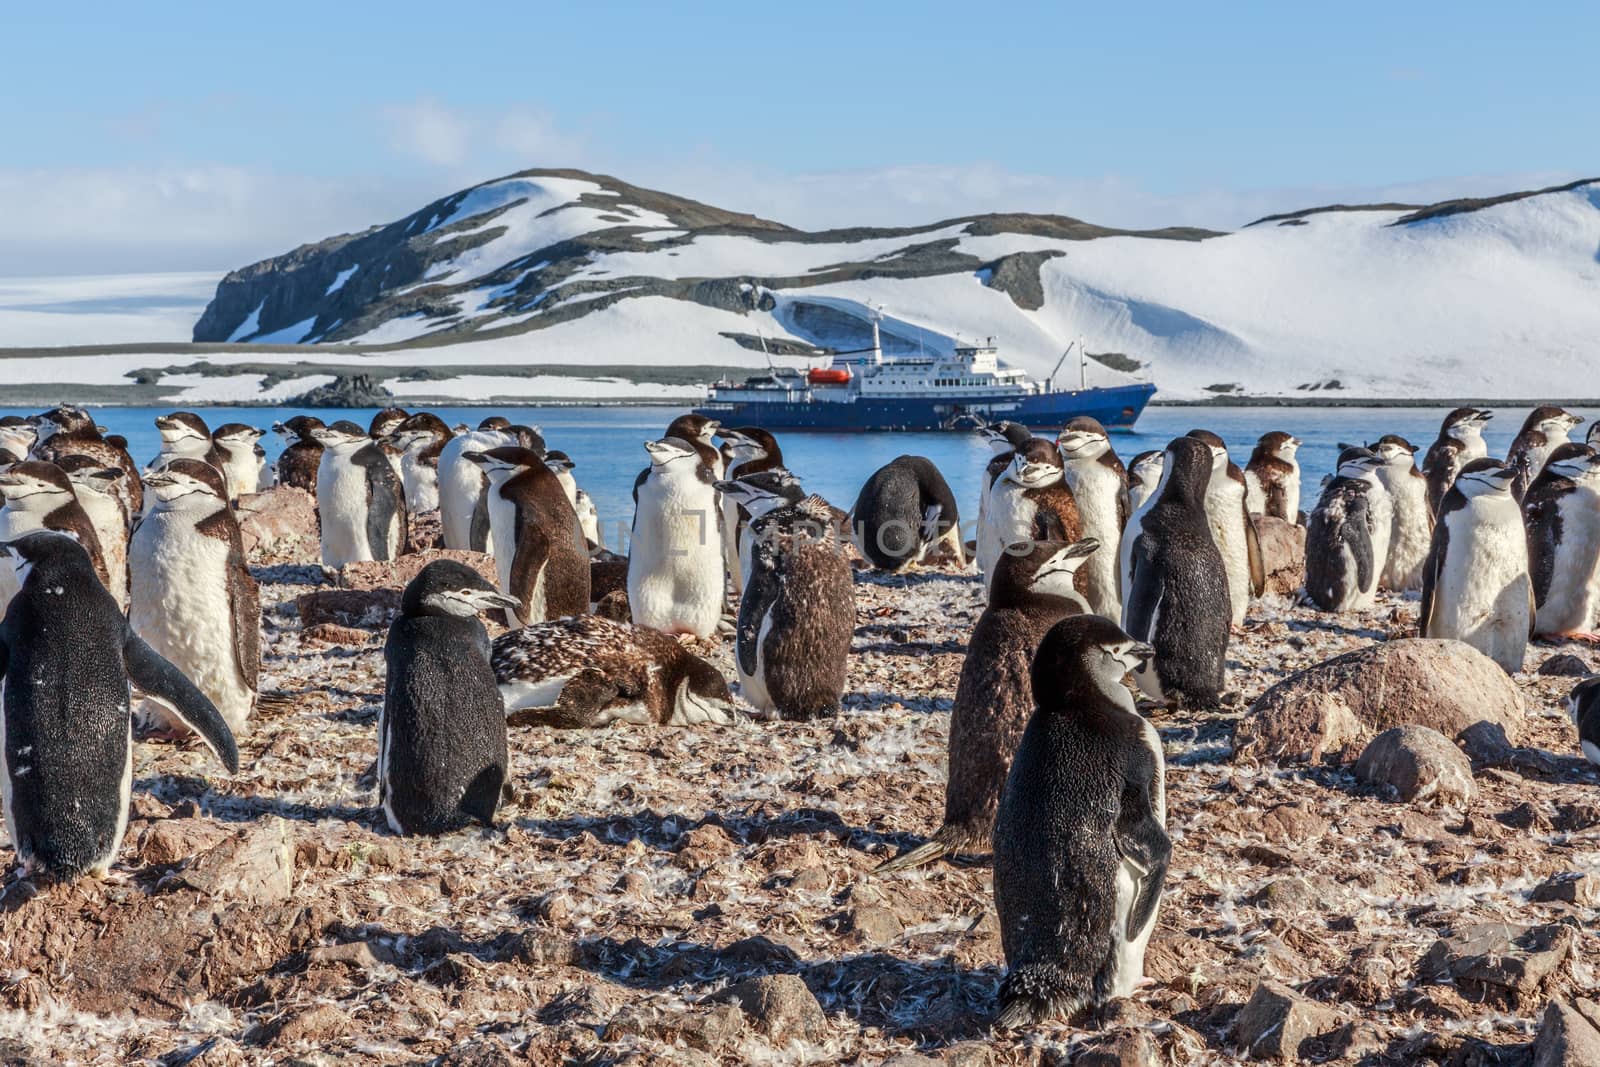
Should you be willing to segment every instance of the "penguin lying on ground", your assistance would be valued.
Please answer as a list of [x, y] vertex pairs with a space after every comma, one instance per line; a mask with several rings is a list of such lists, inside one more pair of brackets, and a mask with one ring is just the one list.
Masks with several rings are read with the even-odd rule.
[[6, 825], [25, 876], [103, 876], [116, 856], [127, 826], [133, 770], [129, 681], [169, 706], [233, 774], [238, 770], [238, 748], [225, 722], [203, 694], [134, 632], [97, 576], [85, 549], [68, 535], [38, 531], [0, 546], [0, 564], [21, 574], [22, 586], [0, 622], [0, 735]]
[[1392, 505], [1376, 474], [1383, 461], [1368, 449], [1352, 447], [1341, 453], [1336, 475], [1325, 487], [1307, 525], [1305, 591], [1310, 600], [1323, 611], [1338, 612], [1368, 609], [1374, 605], [1379, 578], [1386, 564], [1392, 525]]
[[1428, 503], [1426, 479], [1417, 468], [1414, 461], [1417, 448], [1402, 437], [1386, 434], [1371, 449], [1383, 463], [1374, 473], [1388, 495], [1391, 506], [1391, 530], [1385, 562], [1379, 580], [1382, 587], [1395, 591], [1420, 590], [1422, 581], [1422, 571], [1431, 542], [1435, 516]]
[[[1160, 481], [1164, 463], [1164, 453], [1158, 449], [1140, 453], [1133, 458], [1129, 465], [1129, 519], [1153, 496]], [[1123, 536], [1127, 536], [1126, 523]]]
[[1243, 625], [1251, 599], [1260, 595], [1265, 586], [1265, 575], [1258, 535], [1248, 513], [1246, 482], [1242, 471], [1230, 461], [1226, 445], [1218, 435], [1206, 430], [1194, 430], [1188, 434], [1209, 446], [1213, 457], [1213, 471], [1207, 487], [1205, 504], [1209, 525], [1223, 558], [1228, 577], [1232, 625]]
[[729, 724], [736, 718], [726, 679], [712, 665], [689, 651], [676, 638], [655, 630], [583, 614], [510, 631], [493, 641], [492, 665], [511, 725], [543, 725], [561, 729], [601, 727], [617, 721], [651, 725]]
[[1487, 456], [1487, 446], [1482, 437], [1483, 429], [1493, 416], [1491, 411], [1462, 406], [1449, 412], [1442, 422], [1439, 434], [1424, 458], [1423, 471], [1427, 479], [1430, 507], [1435, 515], [1463, 466], [1467, 463]]
[[284, 441], [285, 446], [277, 461], [277, 483], [298, 488], [315, 495], [323, 447], [313, 433], [324, 426], [323, 421], [313, 416], [300, 415], [274, 425], [274, 430]]
[[1142, 691], [1157, 700], [1178, 700], [1186, 705], [1205, 708], [1219, 704], [1225, 675], [1230, 629], [1230, 607], [1226, 570], [1206, 520], [1205, 497], [1213, 466], [1211, 449], [1199, 440], [1186, 436], [1168, 444], [1161, 483], [1127, 552], [1130, 563], [1124, 627], [1131, 636], [1154, 647], [1154, 662], [1140, 667], [1135, 675]]
[[1594, 631], [1600, 623], [1600, 456], [1592, 447], [1569, 442], [1553, 451], [1542, 472], [1529, 489], [1522, 506], [1528, 542], [1530, 573], [1536, 605], [1535, 634], [1547, 639], [1600, 642]]
[[635, 509], [628, 556], [627, 589], [632, 621], [637, 625], [709, 639], [716, 631], [725, 603], [725, 580], [720, 518], [713, 471], [692, 442], [670, 437], [645, 444], [651, 463], [635, 482]]
[[876, 568], [897, 574], [921, 562], [935, 545], [945, 541], [958, 559], [965, 560], [965, 549], [961, 543], [959, 511], [953, 493], [935, 465], [923, 456], [901, 455], [872, 474], [864, 484], [849, 515], [852, 540], [863, 557]]
[[1521, 669], [1533, 621], [1533, 589], [1529, 574], [1528, 548], [1519, 507], [1511, 493], [1516, 471], [1493, 459], [1481, 459], [1465, 465], [1440, 509], [1425, 573], [1418, 629], [1422, 637], [1454, 639], [1466, 642], [1513, 674]]
[[1537, 408], [1528, 416], [1508, 452], [1507, 464], [1513, 472], [1512, 495], [1520, 503], [1532, 483], [1542, 471], [1549, 456], [1557, 447], [1568, 443], [1570, 431], [1584, 421], [1582, 417], [1574, 415], [1557, 406], [1547, 405]]
[[1600, 766], [1600, 676], [1595, 676], [1578, 683], [1566, 698], [1565, 707], [1578, 730], [1580, 751], [1590, 763]]
[[1111, 444], [1108, 433], [1096, 419], [1081, 417], [1071, 420], [1056, 439], [1063, 460], [1065, 484], [1072, 494], [1080, 517], [1082, 537], [1095, 539], [1102, 548], [1088, 559], [1083, 568], [1087, 583], [1086, 596], [1094, 612], [1114, 622], [1120, 622], [1122, 604], [1119, 566], [1121, 537], [1130, 512], [1128, 475]]
[[851, 570], [837, 537], [833, 511], [821, 497], [809, 496], [797, 503], [776, 509], [751, 523], [751, 567], [738, 615], [735, 660], [742, 694], [756, 709], [787, 719], [810, 719], [837, 712], [846, 685], [847, 661], [855, 625], [855, 605]]
[[[53, 463], [31, 460], [12, 465], [0, 475], [0, 541], [10, 541], [37, 530], [52, 530], [68, 534], [84, 546], [101, 581], [109, 588], [112, 581], [93, 523], [78, 501], [70, 479], [62, 469]], [[8, 567], [0, 566], [0, 614], [20, 587], [20, 581]]]
[[1252, 514], [1268, 515], [1290, 523], [1297, 523], [1300, 506], [1300, 470], [1296, 455], [1302, 441], [1285, 432], [1273, 431], [1260, 437], [1244, 469], [1247, 511]]
[[473, 569], [452, 560], [437, 560], [427, 565], [404, 589], [400, 615], [391, 626], [383, 649], [387, 666], [384, 703], [379, 718], [378, 796], [389, 827], [397, 834], [443, 834], [476, 822], [489, 826], [509, 784], [505, 713], [490, 662], [490, 643], [479, 614], [489, 609], [513, 607], [511, 598], [497, 591]]
[[1047, 633], [1029, 671], [1035, 709], [1021, 738], [1000, 799], [994, 830], [994, 890], [1008, 972], [1001, 986], [996, 1026], [1010, 1028], [1072, 1018], [1113, 998], [1129, 996], [1142, 981], [1145, 949], [1155, 924], [1171, 850], [1166, 829], [1165, 765], [1161, 742], [1153, 726], [1138, 713], [1122, 678], [1148, 662], [1155, 651], [1096, 615], [1064, 619]]
[[[1011, 463], [990, 488], [985, 525], [978, 530], [978, 564], [988, 583], [1000, 554], [1008, 545], [1035, 540], [1078, 541], [1082, 536], [1082, 519], [1073, 492], [1065, 484], [1063, 459], [1059, 450], [1053, 442], [1035, 437], [1014, 452]], [[1086, 575], [1079, 578], [1087, 586]]]
[[1075, 587], [1075, 574], [1101, 546], [1092, 538], [1071, 544], [1046, 541], [1008, 546], [998, 559], [989, 603], [973, 629], [953, 705], [948, 745], [948, 770], [943, 823], [929, 841], [881, 865], [874, 873], [883, 874], [928, 863], [944, 855], [983, 850], [991, 842], [997, 805], [1013, 755], [1034, 706], [1028, 678], [1032, 663], [1045, 634], [1065, 616], [1087, 612], [1089, 606]]
[[351, 562], [393, 560], [399, 556], [407, 540], [408, 525], [402, 481], [382, 449], [358, 425], [342, 419], [329, 426], [313, 428], [310, 433], [323, 447], [316, 492], [321, 531], [321, 557], [325, 567], [337, 568]]
[[222, 464], [221, 468], [231, 501], [236, 501], [239, 497], [258, 493], [260, 464], [257, 454], [257, 444], [264, 431], [241, 423], [228, 423], [216, 428], [211, 435], [212, 443]]
[[[129, 541], [130, 585], [129, 619], [136, 633], [184, 672], [216, 707], [236, 737], [246, 733], [259, 688], [261, 616], [257, 583], [249, 572], [240, 532], [220, 471], [198, 459], [178, 458], [147, 477], [149, 506]], [[148, 716], [159, 735], [181, 734], [181, 724], [158, 705]]]
[[555, 474], [544, 463], [537, 451], [510, 446], [466, 454], [465, 458], [482, 466], [490, 480], [490, 518], [500, 590], [517, 602], [508, 614], [513, 627], [586, 612], [590, 603], [590, 572], [587, 548], [577, 516]]
[[403, 419], [385, 437], [386, 444], [400, 453], [400, 470], [408, 509], [414, 515], [440, 508], [439, 470], [440, 454], [453, 436], [448, 426], [437, 416], [428, 412], [420, 412]]

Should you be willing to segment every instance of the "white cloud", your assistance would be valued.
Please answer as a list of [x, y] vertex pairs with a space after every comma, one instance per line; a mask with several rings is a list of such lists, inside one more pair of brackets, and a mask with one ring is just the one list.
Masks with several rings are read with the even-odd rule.
[[582, 165], [583, 146], [581, 139], [561, 131], [551, 115], [539, 109], [521, 106], [490, 112], [478, 112], [452, 107], [432, 97], [423, 97], [416, 100], [383, 108], [380, 113], [389, 136], [389, 144], [396, 153], [454, 172], [470, 166], [475, 176], [468, 181], [484, 180], [505, 170]]

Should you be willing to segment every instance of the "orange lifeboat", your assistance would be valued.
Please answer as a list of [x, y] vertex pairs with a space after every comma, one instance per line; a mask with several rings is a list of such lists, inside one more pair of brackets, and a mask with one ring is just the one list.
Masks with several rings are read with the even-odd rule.
[[812, 385], [838, 385], [847, 384], [851, 378], [851, 372], [846, 368], [818, 368], [809, 370], [808, 379]]

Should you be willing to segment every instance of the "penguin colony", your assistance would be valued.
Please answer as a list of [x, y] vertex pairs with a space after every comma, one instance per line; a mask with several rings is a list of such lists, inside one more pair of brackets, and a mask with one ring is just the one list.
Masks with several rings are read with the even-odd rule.
[[[6, 824], [24, 877], [105, 876], [128, 825], [134, 739], [195, 737], [232, 773], [260, 691], [260, 609], [234, 506], [273, 483], [315, 492], [324, 567], [395, 559], [408, 550], [410, 517], [438, 510], [444, 547], [492, 554], [495, 582], [454, 559], [431, 561], [406, 585], [384, 649], [387, 672], [375, 774], [381, 819], [395, 834], [443, 834], [494, 822], [510, 792], [508, 725], [592, 729], [618, 722], [692, 727], [732, 723], [739, 717], [727, 679], [695, 651], [707, 641], [731, 642], [740, 697], [768, 718], [811, 718], [839, 713], [855, 619], [851, 565], [907, 573], [938, 550], [981, 572], [988, 604], [973, 633], [953, 709], [944, 821], [925, 842], [880, 866], [883, 875], [955, 855], [993, 851], [995, 901], [1007, 966], [995, 1022], [1006, 1028], [1077, 1018], [1139, 988], [1169, 866], [1165, 757], [1150, 716], [1175, 705], [1209, 708], [1227, 702], [1227, 646], [1263, 588], [1259, 524], [1303, 523], [1307, 542], [1306, 600], [1331, 613], [1368, 606], [1377, 588], [1421, 593], [1420, 636], [1463, 640], [1514, 673], [1532, 636], [1600, 643], [1600, 450], [1570, 437], [1581, 420], [1553, 405], [1530, 414], [1504, 463], [1483, 453], [1484, 410], [1451, 411], [1419, 471], [1416, 446], [1393, 434], [1344, 450], [1309, 516], [1299, 514], [1298, 438], [1265, 434], [1241, 471], [1218, 436], [1199, 429], [1123, 466], [1103, 426], [1080, 418], [1049, 439], [1010, 423], [980, 430], [990, 449], [972, 555], [961, 541], [958, 506], [943, 476], [927, 458], [903, 455], [870, 476], [848, 515], [804, 490], [771, 433], [684, 415], [644, 446], [627, 567], [628, 623], [592, 614], [590, 562], [620, 562], [599, 544], [597, 517], [567, 454], [547, 449], [540, 431], [498, 417], [454, 430], [430, 412], [381, 411], [368, 427], [301, 416], [275, 426], [287, 445], [273, 469], [261, 463], [260, 430], [179, 412], [156, 419], [162, 449], [144, 470], [80, 408], [0, 420], [0, 758]], [[1600, 764], [1600, 692], [1590, 678], [1568, 700], [1583, 755]], [[484, 617], [510, 625], [491, 639]]]

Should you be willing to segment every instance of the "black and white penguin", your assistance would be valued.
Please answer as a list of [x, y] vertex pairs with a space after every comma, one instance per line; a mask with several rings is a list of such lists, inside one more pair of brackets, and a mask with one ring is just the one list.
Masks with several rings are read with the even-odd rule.
[[1193, 437], [1172, 440], [1166, 450], [1161, 481], [1132, 541], [1124, 541], [1129, 562], [1124, 627], [1130, 635], [1156, 649], [1154, 662], [1143, 666], [1134, 674], [1142, 690], [1151, 697], [1203, 708], [1218, 704], [1224, 683], [1231, 616], [1226, 568], [1205, 516], [1206, 487], [1213, 474], [1212, 449]]
[[469, 452], [485, 452], [494, 448], [516, 444], [515, 438], [500, 427], [510, 425], [503, 417], [489, 417], [475, 430], [459, 429], [440, 451], [438, 466], [439, 505], [442, 533], [446, 548], [493, 553], [488, 506], [488, 479], [482, 468], [464, 457]]
[[1265, 583], [1265, 574], [1258, 534], [1249, 518], [1246, 482], [1243, 472], [1230, 460], [1226, 445], [1218, 435], [1206, 430], [1194, 430], [1187, 435], [1200, 440], [1212, 450], [1213, 469], [1206, 496], [1206, 508], [1209, 525], [1223, 557], [1228, 576], [1231, 616], [1234, 625], [1243, 625], [1250, 601], [1262, 593]]
[[131, 516], [142, 512], [143, 494], [139, 468], [127, 451], [126, 441], [114, 442], [101, 434], [92, 417], [82, 408], [63, 406], [33, 417], [31, 421], [36, 431], [36, 439], [28, 458], [56, 464], [67, 455], [86, 455], [103, 467], [116, 466], [124, 471], [125, 477], [117, 483], [117, 491], [127, 505]]
[[391, 461], [369, 434], [351, 421], [341, 420], [331, 425], [312, 429], [310, 434], [324, 447], [319, 467], [316, 495], [321, 529], [321, 556], [324, 567], [339, 568], [350, 562], [397, 559], [407, 542], [408, 525], [403, 485]]
[[987, 522], [988, 497], [994, 482], [1009, 466], [1016, 450], [1024, 446], [1033, 439], [1033, 433], [1024, 425], [1007, 419], [980, 427], [976, 431], [977, 437], [989, 446], [991, 454], [988, 460], [980, 483], [977, 528], [981, 530]]
[[1272, 431], [1260, 437], [1244, 469], [1248, 513], [1272, 516], [1290, 523], [1297, 523], [1300, 509], [1300, 470], [1296, 455], [1302, 441], [1286, 432]]
[[[1152, 725], [1138, 713], [1122, 678], [1160, 655], [1099, 616], [1065, 618], [1046, 634], [1029, 673], [1035, 709], [1021, 737], [999, 802], [994, 831], [994, 890], [1008, 972], [1001, 986], [996, 1026], [1010, 1028], [1074, 1017], [1109, 1000], [1130, 995], [1143, 981], [1144, 953], [1155, 924], [1172, 849], [1166, 828], [1165, 762], [1160, 739]], [[1198, 518], [1204, 500], [1198, 493], [1190, 505]]]
[[669, 437], [644, 444], [651, 463], [634, 483], [635, 509], [629, 546], [627, 588], [632, 623], [672, 633], [683, 633], [709, 639], [716, 631], [725, 602], [725, 563], [721, 540], [721, 513], [718, 505], [714, 471], [695, 444], [682, 438]]
[[376, 440], [385, 438], [394, 433], [396, 429], [410, 417], [410, 413], [405, 409], [397, 407], [386, 407], [375, 413], [369, 422], [368, 434]]
[[1566, 710], [1577, 727], [1580, 751], [1590, 763], [1600, 766], [1600, 675], [1580, 681], [1571, 691], [1565, 701]]
[[800, 482], [788, 469], [776, 468], [745, 475], [737, 479], [716, 482], [716, 486], [725, 504], [731, 501], [739, 507], [741, 517], [736, 565], [738, 569], [737, 591], [742, 591], [751, 569], [753, 539], [749, 536], [748, 523], [780, 507], [800, 502], [806, 495]]
[[[34, 531], [52, 530], [68, 534], [84, 546], [101, 581], [110, 589], [111, 579], [93, 522], [78, 501], [70, 477], [55, 463], [29, 460], [11, 466], [0, 474], [0, 541], [14, 540]], [[0, 613], [20, 588], [20, 579], [7, 567], [0, 565]]]
[[690, 444], [697, 454], [701, 462], [710, 472], [714, 480], [724, 477], [724, 461], [721, 451], [713, 442], [713, 438], [720, 430], [720, 422], [697, 414], [690, 413], [676, 417], [667, 427], [663, 437], [685, 441]]
[[1103, 425], [1093, 418], [1081, 417], [1070, 420], [1057, 437], [1057, 445], [1063, 459], [1065, 484], [1072, 493], [1081, 522], [1081, 537], [1095, 539], [1101, 547], [1082, 567], [1087, 582], [1086, 595], [1094, 613], [1120, 624], [1122, 604], [1119, 568], [1121, 536], [1131, 510], [1128, 475], [1114, 449]]
[[1371, 449], [1383, 463], [1374, 473], [1386, 491], [1391, 507], [1391, 529], [1385, 560], [1378, 580], [1381, 587], [1398, 592], [1421, 590], [1423, 569], [1431, 543], [1434, 515], [1428, 503], [1427, 480], [1415, 466], [1416, 447], [1398, 435], [1384, 435]]
[[[990, 489], [985, 523], [977, 532], [977, 561], [987, 587], [1000, 554], [1011, 544], [1036, 540], [1078, 541], [1082, 536], [1082, 520], [1073, 492], [1066, 486], [1063, 457], [1053, 441], [1035, 437], [1014, 452], [1010, 465], [995, 480]], [[1087, 576], [1080, 574], [1080, 580], [1087, 585]]]
[[1528, 542], [1530, 571], [1536, 607], [1534, 632], [1544, 638], [1556, 640], [1600, 641], [1594, 631], [1600, 627], [1600, 453], [1589, 446], [1570, 442], [1555, 449], [1524, 498], [1522, 507]]
[[1586, 443], [1600, 451], [1600, 420], [1596, 420], [1590, 427], [1586, 437]]
[[482, 466], [490, 480], [490, 517], [500, 591], [517, 602], [507, 615], [514, 627], [587, 612], [590, 602], [590, 571], [587, 547], [578, 518], [555, 474], [547, 467], [539, 453], [525, 448], [506, 446], [479, 453], [468, 453], [465, 458]]
[[[1165, 455], [1160, 449], [1138, 453], [1129, 463], [1129, 519], [1153, 496], [1161, 478]], [[1124, 532], [1125, 537], [1127, 528], [1125, 523]]]
[[1307, 524], [1305, 593], [1323, 611], [1338, 612], [1370, 609], [1374, 604], [1379, 579], [1386, 562], [1392, 523], [1392, 507], [1376, 473], [1383, 461], [1368, 449], [1351, 446], [1341, 453], [1336, 475], [1325, 485]]
[[1468, 463], [1487, 456], [1487, 446], [1482, 436], [1484, 428], [1493, 417], [1492, 411], [1470, 407], [1460, 407], [1449, 412], [1442, 422], [1439, 434], [1425, 456], [1422, 469], [1427, 480], [1430, 506], [1435, 515], [1462, 468]]
[[89, 456], [75, 454], [62, 457], [59, 465], [72, 483], [75, 497], [94, 527], [97, 541], [106, 566], [108, 589], [124, 612], [128, 606], [128, 546], [131, 525], [124, 498], [117, 493], [116, 486], [126, 475], [119, 467], [102, 467]]
[[388, 824], [395, 833], [436, 835], [453, 831], [475, 822], [490, 826], [509, 782], [505, 713], [490, 661], [491, 645], [479, 613], [496, 608], [514, 609], [512, 598], [500, 593], [473, 569], [453, 560], [436, 560], [422, 569], [403, 591], [400, 615], [390, 627], [384, 650], [387, 668], [384, 703], [379, 718], [378, 797]]
[[38, 430], [30, 420], [22, 416], [9, 415], [0, 417], [0, 451], [15, 457], [11, 462], [19, 462], [28, 457], [38, 437]]
[[260, 460], [257, 454], [259, 441], [265, 431], [242, 423], [226, 423], [212, 431], [211, 440], [220, 457], [221, 469], [232, 501], [237, 501], [240, 497], [257, 493], [260, 488]]
[[1528, 546], [1519, 505], [1510, 492], [1516, 476], [1514, 469], [1493, 459], [1480, 459], [1465, 465], [1442, 504], [1424, 574], [1419, 630], [1421, 637], [1462, 640], [1488, 656], [1509, 673], [1520, 672], [1533, 622], [1533, 588], [1529, 572]]
[[0, 624], [0, 779], [4, 787], [4, 818], [24, 875], [103, 876], [116, 856], [127, 826], [133, 769], [129, 680], [150, 696], [168, 703], [232, 773], [238, 770], [238, 748], [226, 724], [203, 694], [135, 633], [95, 573], [87, 551], [72, 537], [53, 532], [35, 532], [0, 545], [0, 565], [23, 579]]
[[154, 421], [160, 437], [160, 450], [147, 469], [156, 470], [177, 458], [193, 458], [209, 463], [221, 472], [226, 464], [226, 456], [213, 442], [210, 428], [200, 416], [191, 411], [180, 411], [157, 417]]
[[849, 515], [852, 540], [863, 557], [876, 568], [897, 573], [922, 562], [934, 545], [946, 542], [959, 560], [965, 558], [965, 549], [961, 543], [959, 510], [952, 492], [936, 466], [923, 456], [901, 455], [873, 473], [864, 484]]
[[[129, 617], [134, 630], [158, 652], [179, 667], [212, 702], [237, 737], [247, 732], [259, 688], [261, 617], [257, 584], [248, 569], [237, 519], [228, 504], [227, 490], [219, 471], [200, 460], [178, 458], [146, 477], [148, 507], [129, 541], [130, 586]], [[163, 708], [150, 708], [148, 717], [157, 732], [171, 736], [180, 726]]]
[[400, 454], [400, 470], [408, 509], [413, 515], [440, 509], [439, 471], [440, 455], [453, 436], [449, 427], [437, 416], [429, 412], [418, 412], [402, 420], [385, 436], [385, 442]]
[[323, 447], [313, 434], [324, 427], [323, 421], [315, 416], [299, 415], [274, 425], [274, 430], [285, 443], [277, 461], [276, 484], [296, 487], [315, 495]]
[[[759, 427], [744, 427], [735, 429], [720, 429], [717, 434], [724, 440], [721, 449], [724, 461], [724, 481], [783, 467], [782, 451], [773, 435]], [[741, 594], [743, 578], [739, 554], [741, 535], [748, 518], [738, 503], [723, 496], [722, 507], [724, 550], [731, 583], [735, 594]]]
[[958, 684], [950, 722], [944, 816], [942, 824], [929, 841], [881, 865], [874, 873], [882, 874], [918, 866], [946, 855], [986, 849], [993, 835], [995, 814], [1011, 759], [1034, 707], [1029, 678], [1032, 662], [1046, 633], [1063, 617], [1088, 612], [1088, 604], [1076, 588], [1076, 573], [1100, 546], [1093, 538], [1070, 544], [1046, 541], [1009, 546], [998, 560], [988, 605], [974, 627]]
[[1528, 416], [1508, 452], [1507, 465], [1513, 470], [1512, 494], [1518, 502], [1522, 500], [1528, 488], [1541, 472], [1550, 454], [1559, 446], [1568, 443], [1570, 432], [1584, 421], [1583, 417], [1572, 414], [1557, 406], [1545, 405], [1537, 408]]
[[573, 474], [576, 464], [568, 454], [559, 450], [550, 450], [543, 455], [545, 464], [557, 478], [578, 517], [585, 543], [591, 552], [602, 547], [596, 506], [589, 494], [579, 487]]
[[758, 710], [786, 719], [812, 719], [837, 712], [845, 689], [848, 657], [855, 625], [855, 603], [850, 565], [838, 539], [833, 511], [821, 497], [809, 496], [797, 503], [774, 510], [751, 523], [751, 569], [738, 614], [735, 660], [742, 696]]
[[493, 642], [492, 664], [511, 725], [542, 725], [557, 728], [594, 728], [617, 722], [670, 725], [730, 724], [736, 717], [727, 682], [714, 666], [685, 648], [677, 639], [654, 628], [634, 626], [588, 614], [546, 622], [508, 632]]

